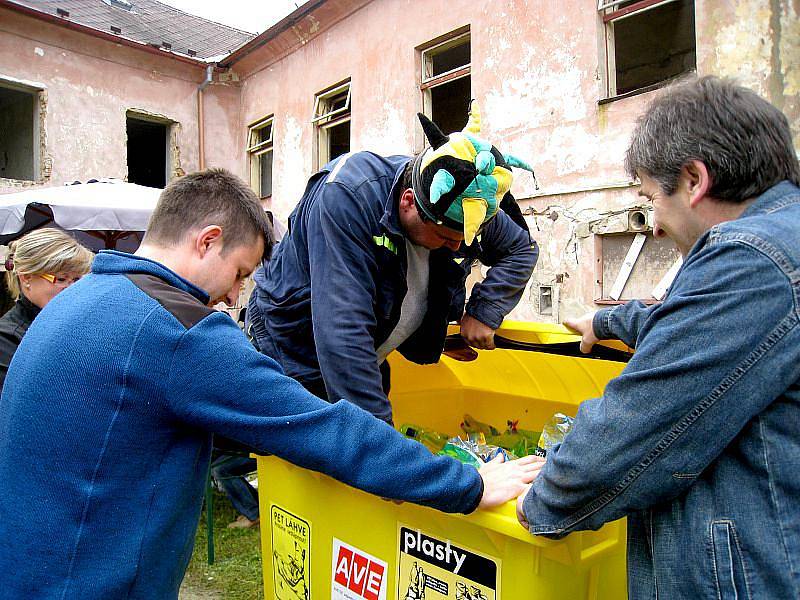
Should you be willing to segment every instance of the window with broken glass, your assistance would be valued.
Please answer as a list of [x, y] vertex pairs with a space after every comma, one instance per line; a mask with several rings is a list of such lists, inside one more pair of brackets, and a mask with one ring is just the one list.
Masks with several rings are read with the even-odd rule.
[[607, 71], [607, 96], [611, 98], [650, 90], [670, 80], [696, 69], [695, 13], [694, 0], [599, 0], [598, 7], [604, 23]]
[[466, 123], [471, 97], [471, 43], [469, 31], [460, 30], [429, 43], [419, 49], [421, 56], [421, 68], [420, 88], [423, 98], [423, 112], [446, 133], [461, 130]]
[[274, 116], [268, 116], [249, 126], [247, 151], [249, 156], [251, 186], [261, 199], [271, 197], [272, 193], [273, 138], [273, 132]]
[[312, 119], [317, 131], [317, 163], [314, 167], [319, 168], [337, 157], [350, 151], [351, 86], [350, 82], [346, 81], [317, 94], [315, 98], [314, 113]]

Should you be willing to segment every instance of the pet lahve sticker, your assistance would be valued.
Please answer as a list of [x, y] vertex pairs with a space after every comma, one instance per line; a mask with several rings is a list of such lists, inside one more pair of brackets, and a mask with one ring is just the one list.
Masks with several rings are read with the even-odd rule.
[[481, 555], [454, 545], [448, 540], [441, 540], [400, 525], [399, 532], [398, 600], [434, 600], [446, 598], [452, 600], [494, 600], [499, 597], [500, 560]]
[[274, 597], [278, 600], [310, 600], [310, 547], [311, 527], [309, 523], [277, 506], [272, 504], [271, 511], [271, 523], [273, 558], [273, 567]]
[[334, 537], [333, 542], [331, 599], [362, 600], [385, 600], [387, 592], [387, 563], [339, 540]]

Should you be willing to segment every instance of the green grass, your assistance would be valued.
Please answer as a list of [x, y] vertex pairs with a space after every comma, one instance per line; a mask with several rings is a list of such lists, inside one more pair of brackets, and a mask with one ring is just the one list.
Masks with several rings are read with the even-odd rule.
[[221, 494], [215, 491], [214, 502], [214, 527], [215, 563], [209, 567], [207, 560], [206, 513], [204, 507], [196, 535], [193, 555], [185, 576], [185, 582], [194, 589], [218, 593], [220, 597], [226, 600], [262, 600], [264, 596], [260, 550], [260, 536], [258, 527], [251, 529], [227, 529], [226, 525], [236, 519], [237, 514], [227, 499]]

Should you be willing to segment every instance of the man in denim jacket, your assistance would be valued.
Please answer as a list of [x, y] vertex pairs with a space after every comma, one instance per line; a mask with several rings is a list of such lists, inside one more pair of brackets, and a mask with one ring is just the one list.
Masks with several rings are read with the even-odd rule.
[[585, 352], [599, 339], [618, 338], [637, 349], [623, 374], [608, 384], [603, 397], [583, 402], [566, 441], [549, 453], [546, 464], [528, 494], [518, 501], [518, 516], [531, 533], [559, 537], [576, 530], [597, 529], [606, 522], [628, 516], [628, 591], [631, 599], [762, 598], [800, 598], [800, 188], [800, 171], [786, 117], [756, 94], [729, 81], [708, 77], [669, 88], [638, 121], [626, 158], [626, 169], [641, 180], [641, 193], [654, 203], [654, 234], [670, 236], [685, 258], [664, 302], [651, 308], [636, 302], [590, 314], [566, 324], [581, 332]]

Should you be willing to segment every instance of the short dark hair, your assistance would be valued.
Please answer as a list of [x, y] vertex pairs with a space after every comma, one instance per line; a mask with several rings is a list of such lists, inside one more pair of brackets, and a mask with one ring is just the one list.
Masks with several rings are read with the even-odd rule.
[[413, 167], [415, 156], [412, 156], [408, 163], [406, 165], [400, 178], [398, 188], [396, 192], [398, 197], [399, 198], [406, 189], [413, 189]]
[[788, 120], [782, 112], [752, 91], [729, 79], [708, 76], [681, 81], [666, 88], [651, 104], [637, 122], [626, 154], [625, 167], [630, 176], [637, 177], [637, 172], [643, 172], [656, 181], [665, 193], [671, 194], [676, 191], [681, 168], [693, 160], [701, 161], [707, 167], [711, 180], [710, 196], [719, 200], [737, 203], [759, 195], [781, 181], [788, 180], [800, 186], [800, 166], [794, 149]]
[[190, 231], [214, 224], [222, 228], [223, 250], [228, 251], [261, 236], [264, 242], [264, 260], [269, 259], [274, 242], [274, 235], [272, 226], [255, 193], [238, 177], [224, 169], [215, 168], [192, 173], [171, 182], [164, 190], [150, 219], [145, 239], [156, 244], [170, 246], [181, 242]]

